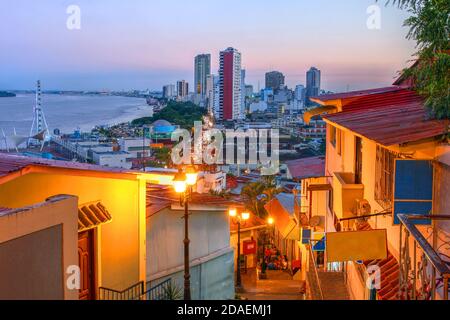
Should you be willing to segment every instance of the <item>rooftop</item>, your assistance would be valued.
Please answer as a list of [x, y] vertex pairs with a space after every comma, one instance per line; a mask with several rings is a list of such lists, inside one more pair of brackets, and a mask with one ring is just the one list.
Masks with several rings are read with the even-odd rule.
[[347, 92], [333, 94], [319, 95], [321, 96], [311, 97], [311, 101], [312, 100], [321, 104], [325, 104], [330, 101], [337, 100], [346, 99], [351, 98], [351, 99], [369, 96], [375, 94], [385, 93], [390, 92], [401, 90], [401, 87], [397, 86], [388, 86], [390, 87], [385, 87], [372, 89], [362, 90]]
[[[163, 209], [171, 206], [172, 204], [179, 205], [180, 201], [180, 196], [174, 191], [172, 186], [167, 186], [152, 184], [148, 183], [147, 186], [147, 218], [157, 213]], [[229, 208], [230, 206], [234, 206], [238, 207], [240, 204], [233, 200], [209, 194], [205, 194], [193, 193], [189, 204], [217, 207]]]
[[343, 112], [333, 114], [325, 115], [324, 118], [327, 122], [333, 123], [348, 129], [360, 135], [383, 145], [388, 146], [421, 140], [445, 134], [448, 130], [449, 120], [429, 120], [423, 98], [413, 91], [405, 89], [395, 91], [373, 94], [356, 99], [345, 105]]
[[71, 169], [89, 171], [96, 172], [119, 173], [133, 173], [129, 170], [126, 170], [118, 168], [113, 168], [102, 166], [68, 161], [54, 160], [40, 158], [21, 156], [3, 153], [0, 153], [0, 178], [4, 177], [27, 168], [34, 166], [39, 166], [51, 168]]
[[294, 179], [303, 179], [316, 177], [320, 177], [324, 176], [325, 172], [325, 157], [321, 156], [319, 157], [313, 157], [298, 159], [286, 162], [286, 164], [290, 173]]

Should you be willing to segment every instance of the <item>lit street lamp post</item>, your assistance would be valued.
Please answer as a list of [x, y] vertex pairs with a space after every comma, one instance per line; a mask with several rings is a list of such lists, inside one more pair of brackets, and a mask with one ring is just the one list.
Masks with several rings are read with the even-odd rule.
[[241, 275], [240, 254], [241, 256], [240, 248], [241, 244], [240, 237], [241, 225], [246, 223], [246, 221], [250, 218], [250, 214], [246, 212], [244, 212], [240, 214], [238, 214], [237, 209], [233, 209], [235, 208], [229, 210], [229, 214], [233, 221], [233, 223], [237, 224], [238, 228], [237, 254], [237, 264], [236, 285], [236, 289], [239, 290], [242, 288]]
[[190, 242], [189, 235], [189, 211], [188, 207], [189, 201], [192, 195], [192, 186], [196, 184], [198, 174], [192, 167], [188, 167], [185, 173], [180, 169], [173, 179], [174, 188], [176, 193], [180, 194], [180, 202], [184, 207], [184, 229], [185, 237], [183, 241], [184, 245], [184, 300], [191, 300], [190, 279], [190, 267], [189, 246]]

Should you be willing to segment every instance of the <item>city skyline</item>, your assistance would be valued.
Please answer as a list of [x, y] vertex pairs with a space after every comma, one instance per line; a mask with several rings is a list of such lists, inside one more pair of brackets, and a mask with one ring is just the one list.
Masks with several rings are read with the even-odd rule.
[[[306, 71], [313, 65], [322, 71], [322, 89], [340, 92], [390, 84], [400, 70], [406, 66], [414, 49], [413, 44], [405, 39], [407, 29], [402, 27], [403, 21], [407, 16], [406, 12], [379, 2], [381, 17], [381, 30], [369, 30], [366, 25], [368, 17], [367, 8], [376, 2], [370, 0], [333, 3], [326, 1], [299, 1], [285, 0], [277, 3], [278, 15], [253, 0], [240, 5], [240, 11], [234, 16], [231, 24], [226, 23], [230, 16], [220, 11], [224, 4], [201, 1], [188, 4], [177, 1], [155, 2], [136, 1], [133, 9], [114, 0], [105, 5], [97, 1], [77, 1], [81, 11], [81, 30], [67, 30], [66, 25], [68, 1], [42, 1], [38, 4], [25, 0], [14, 3], [7, 15], [0, 14], [0, 24], [4, 46], [9, 49], [0, 52], [0, 60], [5, 61], [0, 78], [0, 89], [8, 90], [21, 89], [33, 89], [36, 79], [41, 79], [45, 89], [75, 90], [112, 90], [147, 89], [160, 91], [163, 85], [182, 79], [194, 84], [194, 71], [191, 62], [197, 54], [211, 53], [211, 72], [217, 75], [219, 67], [219, 52], [228, 47], [234, 47], [242, 53], [242, 65], [246, 70], [247, 84], [253, 85], [255, 89], [264, 88], [264, 77], [266, 72], [277, 70], [285, 74], [287, 86], [294, 88], [298, 84], [306, 84]], [[191, 21], [194, 13], [205, 18], [201, 21]], [[179, 24], [186, 24], [186, 28], [179, 29]], [[7, 25], [16, 25], [13, 31]]]

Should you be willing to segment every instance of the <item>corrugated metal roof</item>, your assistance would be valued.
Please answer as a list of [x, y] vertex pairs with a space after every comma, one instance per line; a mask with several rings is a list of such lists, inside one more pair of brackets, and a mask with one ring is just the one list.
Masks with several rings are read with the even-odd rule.
[[398, 86], [388, 86], [390, 87], [385, 87], [372, 89], [362, 90], [347, 92], [333, 94], [319, 95], [321, 96], [311, 97], [311, 100], [324, 103], [328, 101], [343, 99], [351, 98], [355, 98], [373, 95], [373, 94], [377, 94], [390, 92], [394, 92], [403, 89]]
[[288, 168], [289, 172], [294, 179], [303, 179], [316, 177], [320, 177], [324, 176], [325, 172], [325, 157], [321, 156], [322, 157], [312, 157], [287, 161], [286, 164]]
[[416, 141], [441, 135], [447, 132], [448, 128], [448, 120], [429, 120], [424, 105], [424, 99], [411, 90], [403, 89], [397, 91], [371, 95], [357, 99], [345, 105], [343, 112], [333, 114], [324, 116], [325, 120], [336, 124], [346, 128], [362, 136], [386, 146], [399, 144]]
[[46, 166], [51, 167], [68, 169], [72, 169], [92, 171], [102, 172], [121, 173], [129, 173], [130, 170], [121, 169], [89, 164], [67, 161], [54, 160], [44, 159], [29, 157], [14, 155], [4, 153], [0, 153], [0, 177], [5, 176], [9, 174], [20, 170], [32, 165]]
[[294, 207], [295, 209], [295, 203], [294, 205], [295, 199], [294, 194], [282, 193], [278, 194], [275, 197], [283, 207], [289, 214], [292, 217], [294, 217], [294, 211], [295, 213]]

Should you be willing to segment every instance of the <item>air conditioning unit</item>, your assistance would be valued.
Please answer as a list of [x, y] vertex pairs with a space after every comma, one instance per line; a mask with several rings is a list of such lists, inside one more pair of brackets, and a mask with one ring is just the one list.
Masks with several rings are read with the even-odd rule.
[[369, 215], [372, 213], [371, 206], [368, 200], [364, 199], [356, 199], [356, 214], [358, 217], [361, 216]]

